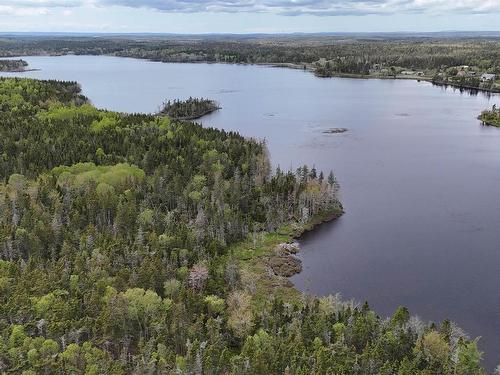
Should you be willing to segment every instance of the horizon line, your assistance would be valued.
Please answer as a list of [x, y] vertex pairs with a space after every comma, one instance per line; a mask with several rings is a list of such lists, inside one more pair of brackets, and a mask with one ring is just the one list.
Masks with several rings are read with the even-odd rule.
[[132, 32], [114, 31], [0, 31], [0, 35], [6, 35], [23, 34], [27, 35], [40, 34], [63, 35], [151, 35], [161, 35], [184, 36], [238, 35], [344, 35], [367, 34], [442, 34], [446, 33], [451, 34], [458, 34], [462, 33], [467, 34], [496, 34], [500, 35], [500, 29], [498, 30], [449, 30], [427, 31], [339, 31], [328, 31], [306, 32], [299, 31], [267, 32], [200, 32], [192, 33], [188, 32], [184, 33], [172, 32], [160, 32], [136, 31]]

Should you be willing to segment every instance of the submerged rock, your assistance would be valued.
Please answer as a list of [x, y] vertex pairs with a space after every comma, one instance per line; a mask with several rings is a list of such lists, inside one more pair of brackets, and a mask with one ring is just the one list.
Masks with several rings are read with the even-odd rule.
[[277, 245], [275, 251], [277, 254], [281, 254], [285, 255], [290, 254], [296, 254], [300, 250], [300, 246], [297, 242], [294, 242], [290, 243], [281, 243]]
[[343, 133], [349, 130], [346, 128], [331, 128], [329, 129], [323, 130], [323, 133], [326, 134], [334, 134]]
[[291, 255], [278, 255], [269, 259], [269, 265], [275, 274], [279, 276], [286, 277], [290, 277], [302, 271], [302, 266], [301, 261], [297, 258]]

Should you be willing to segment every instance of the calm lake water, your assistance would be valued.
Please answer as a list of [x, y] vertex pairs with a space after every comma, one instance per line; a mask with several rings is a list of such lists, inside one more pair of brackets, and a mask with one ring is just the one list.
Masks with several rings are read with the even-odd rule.
[[[500, 101], [500, 96], [473, 95], [414, 81], [336, 79], [320, 79], [307, 72], [270, 67], [209, 64], [166, 64], [130, 59], [106, 57], [67, 56], [63, 57], [25, 57], [31, 66], [42, 70], [16, 75], [79, 81], [85, 93], [97, 107], [126, 112], [153, 112], [167, 99], [201, 96], [220, 101], [223, 109], [202, 119], [204, 125], [239, 131], [243, 135], [267, 139], [273, 162], [286, 169], [305, 163], [326, 171], [334, 170], [341, 185], [341, 195], [346, 213], [341, 219], [324, 225], [301, 240], [304, 271], [292, 279], [299, 289], [322, 295], [339, 292], [346, 298], [369, 302], [382, 316], [389, 315], [401, 304], [426, 320], [452, 319], [473, 336], [481, 336], [480, 347], [487, 352], [486, 365], [491, 368], [500, 362], [500, 129], [481, 126], [476, 117], [480, 111]], [[348, 132], [341, 134], [322, 134], [330, 127], [346, 127]]]

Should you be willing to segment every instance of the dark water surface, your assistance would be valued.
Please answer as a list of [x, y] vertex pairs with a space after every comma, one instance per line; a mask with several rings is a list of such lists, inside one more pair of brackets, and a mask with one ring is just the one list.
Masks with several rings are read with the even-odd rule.
[[[268, 67], [207, 64], [166, 64], [110, 57], [67, 56], [63, 57], [25, 57], [31, 66], [42, 70], [20, 74], [28, 77], [73, 80], [81, 82], [84, 92], [97, 107], [129, 112], [154, 112], [165, 99], [204, 96], [219, 101], [223, 109], [204, 118], [202, 124], [238, 131], [244, 135], [267, 139], [273, 162], [286, 169], [305, 163], [327, 171], [334, 169], [340, 183], [346, 214], [338, 221], [324, 225], [301, 239], [304, 270], [292, 280], [298, 288], [320, 295], [340, 293], [345, 297], [368, 302], [382, 315], [389, 315], [401, 304], [426, 320], [452, 319], [473, 336], [482, 336], [480, 347], [487, 352], [486, 363], [490, 368], [500, 362], [500, 129], [483, 127], [476, 118], [480, 111], [500, 101], [500, 96], [472, 95], [413, 81], [334, 79], [319, 79], [306, 72]], [[322, 134], [323, 130], [334, 127], [349, 128], [344, 134]]]

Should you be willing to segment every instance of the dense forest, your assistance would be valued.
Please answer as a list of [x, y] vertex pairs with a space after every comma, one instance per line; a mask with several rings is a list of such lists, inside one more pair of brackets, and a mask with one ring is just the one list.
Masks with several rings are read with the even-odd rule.
[[[311, 70], [320, 77], [341, 76], [392, 78], [413, 78], [433, 80], [437, 83], [476, 88], [492, 91], [500, 91], [500, 39], [493, 37], [482, 37], [466, 38], [437, 36], [429, 37], [406, 36], [394, 37], [368, 37], [307, 35], [302, 37], [296, 36], [273, 36], [237, 37], [225, 36], [214, 37], [191, 36], [138, 37], [134, 38], [125, 36], [92, 38], [84, 37], [22, 37], [4, 38], [0, 43], [0, 56], [16, 56], [34, 54], [73, 54], [110, 55], [139, 58], [165, 62], [205, 62], [263, 64], [275, 64]], [[495, 74], [497, 78], [486, 84], [481, 84], [480, 76], [484, 73]], [[468, 67], [465, 75], [456, 75], [463, 66]]]
[[304, 166], [295, 171], [270, 170], [265, 144], [233, 133], [151, 115], [123, 114], [99, 110], [89, 104], [76, 83], [6, 78], [0, 80], [0, 371], [10, 374], [301, 374], [436, 374], [470, 375], [486, 373], [481, 368], [477, 340], [471, 340], [453, 323], [446, 321], [438, 325], [424, 323], [401, 306], [391, 318], [381, 319], [369, 306], [343, 301], [337, 296], [318, 298], [297, 293], [277, 271], [280, 259], [290, 259], [294, 245], [285, 243], [315, 223], [341, 214], [335, 177]]
[[0, 60], [0, 72], [20, 72], [26, 70], [27, 65], [29, 64], [25, 61], [21, 59], [15, 60], [7, 59], [3, 59], [5, 60]]
[[220, 109], [219, 105], [215, 101], [202, 98], [193, 98], [191, 97], [186, 100], [178, 100], [168, 101], [164, 103], [160, 111], [160, 114], [165, 115], [174, 120], [191, 120], [196, 119]]
[[483, 111], [480, 115], [479, 118], [483, 123], [483, 124], [493, 126], [500, 127], [500, 108], [497, 108], [496, 105], [493, 105], [492, 109]]

